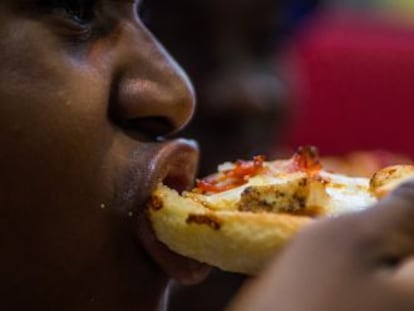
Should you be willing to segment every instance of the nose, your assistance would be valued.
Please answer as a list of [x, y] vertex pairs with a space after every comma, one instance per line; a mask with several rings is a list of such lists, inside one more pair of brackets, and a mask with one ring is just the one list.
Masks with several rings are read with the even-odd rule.
[[111, 110], [110, 114], [122, 127], [140, 132], [152, 138], [172, 134], [185, 126], [193, 115], [195, 104], [194, 90], [187, 76], [163, 48], [140, 22], [136, 20], [119, 26], [117, 53], [118, 64], [113, 89]]

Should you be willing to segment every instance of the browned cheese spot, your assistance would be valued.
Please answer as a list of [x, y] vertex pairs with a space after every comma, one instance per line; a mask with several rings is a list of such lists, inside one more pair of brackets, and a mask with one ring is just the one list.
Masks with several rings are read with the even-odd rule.
[[392, 175], [392, 174], [396, 173], [397, 170], [394, 168], [392, 169], [390, 169], [388, 173], [388, 175]]
[[221, 227], [221, 221], [216, 217], [212, 215], [191, 214], [187, 217], [186, 222], [187, 224], [191, 224], [206, 225], [215, 230], [219, 230]]
[[299, 209], [300, 210], [304, 209], [306, 206], [306, 194], [300, 193], [302, 192], [296, 191], [298, 192], [293, 193], [292, 198], [291, 207], [286, 209], [289, 211], [294, 211]]
[[298, 187], [306, 187], [308, 183], [308, 179], [306, 178], [304, 178], [300, 180], [298, 184]]
[[149, 201], [148, 203], [148, 207], [156, 211], [161, 210], [163, 208], [163, 204], [162, 200], [158, 197], [156, 196], [152, 196]]

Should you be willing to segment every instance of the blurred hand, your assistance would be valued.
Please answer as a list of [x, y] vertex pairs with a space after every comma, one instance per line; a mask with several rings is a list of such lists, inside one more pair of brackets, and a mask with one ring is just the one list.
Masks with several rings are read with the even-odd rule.
[[261, 277], [251, 281], [234, 301], [229, 310], [235, 311], [252, 310], [331, 311], [350, 310], [355, 311], [414, 310], [414, 180], [400, 187], [375, 207], [362, 213], [345, 216], [332, 220], [323, 220], [303, 230]]

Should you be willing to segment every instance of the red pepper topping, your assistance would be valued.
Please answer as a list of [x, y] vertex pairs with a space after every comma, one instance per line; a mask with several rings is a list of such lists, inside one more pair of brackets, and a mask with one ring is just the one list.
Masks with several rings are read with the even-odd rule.
[[196, 180], [196, 187], [194, 190], [195, 192], [204, 193], [216, 193], [228, 190], [242, 185], [246, 183], [250, 177], [254, 176], [260, 173], [263, 170], [264, 156], [254, 156], [253, 160], [249, 161], [240, 160], [236, 161], [234, 168], [226, 171], [221, 172], [216, 175], [210, 176], [200, 180]]
[[303, 171], [307, 172], [311, 174], [316, 173], [322, 169], [322, 165], [321, 165], [317, 148], [313, 146], [300, 146], [292, 158], [292, 165], [291, 167], [292, 171]]
[[222, 183], [220, 184], [214, 181], [208, 181], [204, 179], [201, 180], [197, 180], [196, 183], [196, 187], [197, 188], [192, 191], [199, 193], [217, 193], [226, 191], [239, 186], [245, 183], [246, 182], [240, 183], [233, 182], [229, 183]]
[[[229, 190], [242, 185], [248, 182], [248, 179], [262, 173], [269, 173], [269, 168], [265, 168], [263, 164], [265, 159], [264, 156], [256, 156], [251, 161], [238, 160], [232, 169], [224, 171], [218, 173], [196, 181], [196, 188], [192, 191], [205, 194], [208, 193], [217, 193]], [[281, 161], [282, 164], [277, 168], [280, 170], [287, 173], [291, 173], [300, 171], [311, 175], [315, 175], [323, 168], [320, 162], [317, 148], [312, 146], [306, 146], [304, 147], [299, 147], [298, 149], [291, 159], [287, 161]]]
[[262, 169], [264, 160], [264, 156], [255, 156], [252, 161], [248, 161], [240, 160], [237, 161], [235, 167], [231, 170], [227, 172], [227, 177], [231, 177], [241, 179], [247, 179], [247, 178], [258, 174], [258, 172]]

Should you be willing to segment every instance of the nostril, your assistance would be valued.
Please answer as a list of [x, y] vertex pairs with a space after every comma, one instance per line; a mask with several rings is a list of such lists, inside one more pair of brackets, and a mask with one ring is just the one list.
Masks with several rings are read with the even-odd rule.
[[167, 135], [171, 133], [175, 130], [175, 127], [171, 121], [166, 118], [162, 117], [157, 117], [142, 117], [129, 119], [122, 121], [121, 125], [124, 129], [141, 133], [149, 137], [154, 138]]

